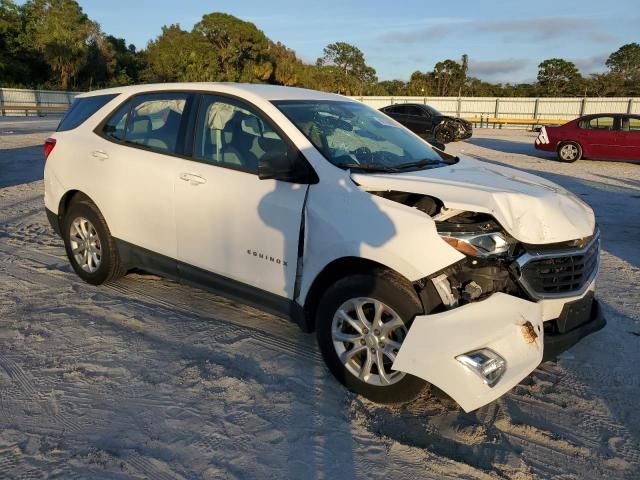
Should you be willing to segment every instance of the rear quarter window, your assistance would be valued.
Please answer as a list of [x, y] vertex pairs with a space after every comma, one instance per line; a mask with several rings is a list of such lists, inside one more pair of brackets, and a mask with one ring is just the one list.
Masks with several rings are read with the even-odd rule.
[[640, 133], [640, 118], [637, 118], [632, 117], [624, 119], [623, 120], [623, 130], [630, 131], [638, 133]]
[[116, 94], [110, 94], [108, 95], [99, 95], [88, 97], [75, 99], [71, 107], [62, 119], [57, 129], [58, 132], [71, 130], [76, 128], [86, 121], [90, 117], [110, 101], [118, 95]]

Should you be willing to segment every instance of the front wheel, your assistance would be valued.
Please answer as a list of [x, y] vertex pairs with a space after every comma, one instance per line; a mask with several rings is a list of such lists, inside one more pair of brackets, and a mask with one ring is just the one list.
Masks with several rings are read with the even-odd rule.
[[405, 338], [411, 321], [422, 309], [420, 301], [412, 287], [393, 275], [384, 273], [352, 275], [339, 280], [327, 290], [320, 303], [316, 320], [318, 344], [330, 371], [347, 388], [377, 403], [400, 403], [412, 400], [421, 392], [426, 382], [407, 373], [396, 371], [391, 368]]
[[456, 137], [454, 128], [449, 125], [439, 125], [434, 132], [434, 137], [439, 143], [444, 144], [450, 143], [454, 141]]
[[580, 145], [574, 142], [564, 142], [559, 145], [558, 150], [558, 159], [563, 162], [571, 163], [579, 160], [582, 156], [582, 150]]

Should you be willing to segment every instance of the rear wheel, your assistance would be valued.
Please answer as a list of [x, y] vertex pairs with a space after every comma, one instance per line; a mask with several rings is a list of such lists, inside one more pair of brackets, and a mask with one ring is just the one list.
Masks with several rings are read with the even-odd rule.
[[103, 217], [95, 205], [87, 199], [72, 204], [64, 218], [62, 231], [67, 255], [77, 275], [87, 282], [96, 285], [113, 280], [125, 274], [126, 270], [122, 266], [116, 246]]
[[349, 389], [378, 403], [399, 403], [413, 400], [424, 387], [426, 382], [409, 374], [393, 370], [391, 367], [406, 336], [411, 320], [422, 310], [420, 301], [410, 285], [405, 285], [401, 279], [391, 274], [381, 273], [368, 275], [362, 274], [343, 278], [329, 288], [320, 302], [316, 319], [318, 343], [327, 365], [336, 378]]
[[579, 160], [582, 156], [582, 151], [581, 147], [578, 143], [572, 142], [562, 142], [558, 147], [557, 155], [559, 160], [563, 162], [571, 163]]

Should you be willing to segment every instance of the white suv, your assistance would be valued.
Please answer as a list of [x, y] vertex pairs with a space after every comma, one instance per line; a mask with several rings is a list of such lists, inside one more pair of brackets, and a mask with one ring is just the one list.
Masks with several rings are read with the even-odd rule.
[[550, 358], [606, 324], [593, 293], [599, 258], [599, 237], [592, 210], [578, 198], [552, 182], [519, 171], [441, 152], [384, 114], [345, 97], [302, 89], [260, 85], [197, 83], [123, 87], [80, 95], [45, 146], [45, 204], [52, 227], [62, 236], [70, 262], [79, 276], [93, 285], [116, 279], [134, 267], [197, 284], [290, 319], [307, 331], [316, 331], [319, 346], [330, 370], [346, 387], [377, 402], [399, 402], [413, 399], [428, 381], [442, 389], [469, 412], [497, 398], [526, 377], [544, 359]]

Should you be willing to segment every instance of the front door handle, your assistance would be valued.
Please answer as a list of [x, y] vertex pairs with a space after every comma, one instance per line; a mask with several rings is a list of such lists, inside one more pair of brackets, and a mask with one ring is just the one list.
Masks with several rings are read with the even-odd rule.
[[104, 151], [100, 150], [96, 150], [92, 152], [92, 156], [102, 161], [109, 158], [109, 155]]
[[206, 179], [196, 174], [188, 173], [181, 173], [179, 177], [182, 181], [187, 181], [191, 184], [189, 185], [194, 185], [194, 186], [206, 183]]

